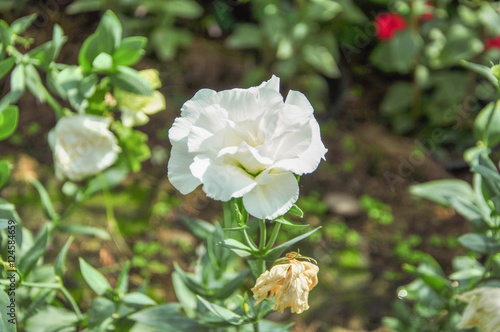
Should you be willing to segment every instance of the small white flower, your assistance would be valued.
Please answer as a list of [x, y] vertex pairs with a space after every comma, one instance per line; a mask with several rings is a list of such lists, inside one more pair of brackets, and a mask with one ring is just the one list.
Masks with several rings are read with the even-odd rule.
[[482, 332], [500, 332], [500, 288], [483, 287], [465, 293], [460, 296], [461, 299], [469, 303], [468, 304], [462, 316], [462, 320], [457, 327], [465, 329], [475, 327], [479, 327]]
[[118, 154], [121, 150], [117, 143], [117, 139], [109, 129], [111, 119], [90, 115], [76, 115], [74, 116], [61, 118], [57, 123], [55, 129], [49, 133], [49, 143], [53, 152], [55, 168], [57, 177], [61, 179], [65, 177], [74, 181], [78, 181], [95, 174], [109, 167], [116, 161]]
[[273, 76], [269, 81], [263, 82], [260, 86], [247, 89], [235, 89], [218, 92], [207, 89], [199, 90], [193, 98], [185, 103], [181, 110], [181, 117], [176, 119], [169, 133], [172, 149], [168, 167], [168, 176], [171, 183], [183, 194], [189, 193], [202, 183], [205, 194], [217, 200], [227, 201], [234, 197], [243, 197], [243, 204], [250, 214], [261, 219], [273, 219], [287, 212], [298, 198], [299, 192], [298, 182], [294, 174], [300, 175], [313, 172], [327, 151], [321, 140], [319, 126], [313, 115], [313, 107], [302, 93], [291, 90], [284, 102], [279, 90], [279, 78]]
[[266, 271], [257, 279], [255, 287], [251, 289], [257, 304], [269, 297], [270, 300], [275, 295], [275, 301], [273, 309], [283, 313], [285, 308], [291, 307], [291, 313], [301, 313], [309, 308], [308, 301], [308, 295], [310, 290], [317, 285], [318, 281], [317, 275], [319, 268], [313, 263], [292, 259], [299, 254], [292, 252], [286, 255], [285, 263], [273, 266], [270, 271]]
[[[122, 114], [122, 118], [121, 118], [123, 125], [129, 127], [146, 124], [149, 120], [148, 116], [164, 110], [166, 107], [165, 97], [158, 91], [154, 91], [150, 96], [134, 94], [115, 87], [114, 93], [114, 97]], [[161, 87], [161, 83], [158, 71], [154, 69], [147, 69], [139, 72], [139, 74], [147, 80], [153, 89], [158, 89]]]

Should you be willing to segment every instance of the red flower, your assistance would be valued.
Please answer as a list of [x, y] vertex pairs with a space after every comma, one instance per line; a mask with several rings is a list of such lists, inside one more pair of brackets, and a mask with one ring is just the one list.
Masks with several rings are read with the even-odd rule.
[[405, 29], [407, 24], [404, 18], [398, 14], [392, 13], [384, 13], [377, 16], [374, 21], [376, 29], [376, 35], [379, 40], [389, 40], [398, 32]]
[[500, 49], [500, 36], [497, 36], [497, 37], [489, 39], [488, 38], [485, 42], [485, 50], [488, 50], [494, 48]]

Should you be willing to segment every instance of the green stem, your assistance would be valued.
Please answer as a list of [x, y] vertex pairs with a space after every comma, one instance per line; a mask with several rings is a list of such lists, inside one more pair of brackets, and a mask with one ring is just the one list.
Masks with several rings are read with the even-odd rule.
[[60, 287], [60, 289], [61, 291], [72, 307], [79, 320], [83, 320], [83, 316], [76, 302], [69, 292], [64, 286], [61, 282]]
[[108, 230], [113, 240], [120, 251], [125, 255], [129, 257], [133, 256], [133, 254], [129, 248], [119, 230], [115, 217], [114, 212], [113, 205], [110, 192], [105, 179], [101, 173], [97, 173], [97, 177], [103, 189], [104, 199], [108, 224]]
[[254, 251], [258, 251], [257, 245], [255, 243], [250, 237], [248, 234], [246, 229], [243, 229], [243, 233], [248, 246]]
[[282, 223], [275, 223], [275, 225], [272, 231], [271, 236], [268, 243], [267, 244], [264, 249], [264, 252], [266, 252], [270, 250], [274, 244], [278, 236], [280, 230], [281, 224]]
[[259, 221], [260, 231], [259, 250], [261, 254], [264, 254], [264, 250], [266, 245], [267, 235], [266, 222], [264, 219], [260, 219]]
[[52, 107], [56, 114], [56, 116], [58, 119], [64, 116], [64, 112], [63, 108], [50, 93], [47, 89], [44, 88], [44, 92], [46, 99], [47, 103]]

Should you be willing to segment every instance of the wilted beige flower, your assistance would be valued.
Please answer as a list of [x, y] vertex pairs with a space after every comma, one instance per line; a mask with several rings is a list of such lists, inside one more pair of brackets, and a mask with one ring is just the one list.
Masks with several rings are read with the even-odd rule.
[[465, 293], [461, 295], [461, 299], [469, 303], [462, 316], [462, 319], [457, 328], [466, 328], [479, 327], [482, 332], [500, 332], [500, 288], [483, 287]]
[[254, 299], [257, 300], [256, 304], [266, 299], [269, 294], [269, 300], [275, 295], [275, 303], [272, 309], [283, 312], [285, 308], [291, 307], [291, 313], [301, 313], [309, 308], [308, 301], [308, 295], [310, 290], [317, 285], [318, 281], [317, 274], [319, 270], [318, 266], [312, 263], [295, 259], [303, 257], [297, 253], [293, 252], [287, 254], [285, 258], [278, 260], [283, 262], [273, 266], [270, 271], [266, 271], [257, 279], [256, 284], [252, 291], [254, 294]]

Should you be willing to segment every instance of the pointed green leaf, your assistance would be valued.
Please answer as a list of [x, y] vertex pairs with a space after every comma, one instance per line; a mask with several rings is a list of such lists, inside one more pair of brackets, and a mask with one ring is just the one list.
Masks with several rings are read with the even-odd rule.
[[73, 234], [90, 235], [98, 236], [99, 237], [106, 240], [110, 239], [109, 233], [106, 231], [102, 229], [90, 226], [71, 224], [60, 224], [56, 227], [60, 232]]
[[500, 242], [499, 240], [480, 234], [470, 233], [462, 236], [457, 240], [467, 248], [480, 253], [487, 254], [492, 254], [497, 253], [500, 249]]
[[197, 296], [198, 300], [211, 312], [217, 317], [221, 319], [221, 321], [226, 322], [232, 325], [240, 325], [244, 322], [244, 318], [230, 310], [213, 303], [209, 302], [200, 296]]
[[120, 45], [116, 49], [112, 56], [114, 64], [124, 66], [133, 66], [143, 57], [145, 53], [144, 49], [147, 43], [147, 38], [139, 36], [134, 36], [123, 39]]
[[25, 278], [33, 268], [37, 262], [45, 253], [48, 240], [48, 228], [46, 225], [40, 232], [34, 242], [31, 248], [21, 257], [18, 265], [18, 269]]
[[0, 111], [0, 140], [6, 139], [12, 135], [15, 131], [18, 125], [19, 113], [18, 107], [13, 105], [9, 105], [2, 110], [4, 111]]
[[301, 219], [304, 215], [304, 212], [297, 206], [299, 205], [294, 204], [292, 207], [288, 212], [289, 213], [300, 217]]
[[297, 228], [303, 228], [308, 227], [311, 225], [307, 225], [295, 224], [286, 219], [282, 216], [283, 217], [279, 217], [273, 220], [271, 220], [271, 223], [279, 223], [286, 226], [289, 226]]
[[61, 278], [63, 277], [64, 272], [64, 268], [66, 260], [67, 253], [71, 244], [73, 240], [73, 236], [70, 236], [66, 243], [61, 250], [57, 257], [55, 262], [54, 267], [55, 274]]
[[11, 317], [8, 315], [10, 306], [15, 306], [15, 298], [9, 298], [7, 294], [0, 288], [0, 306], [3, 310], [0, 310], [0, 330], [6, 332], [16, 332], [17, 330], [16, 325], [16, 321], [15, 317]]
[[111, 286], [106, 278], [96, 269], [89, 264], [81, 257], [79, 259], [81, 272], [85, 280], [90, 287], [92, 289], [99, 295], [103, 295], [106, 291], [111, 290]]
[[231, 250], [237, 254], [239, 256], [244, 258], [247, 257], [251, 256], [252, 252], [252, 249], [244, 244], [234, 239], [226, 239], [222, 242], [220, 242], [220, 245]]
[[134, 293], [129, 293], [124, 295], [122, 299], [123, 302], [133, 305], [140, 305], [144, 306], [149, 305], [154, 305], [157, 303], [156, 302], [146, 295], [142, 293], [136, 292], [132, 292]]
[[148, 81], [135, 70], [131, 68], [123, 66], [117, 66], [117, 73], [110, 75], [111, 81], [113, 86], [129, 92], [141, 95], [150, 95], [154, 92], [152, 88]]
[[16, 20], [10, 25], [10, 31], [14, 34], [18, 35], [24, 32], [33, 22], [36, 18], [38, 14], [35, 13], [28, 16], [23, 17]]
[[306, 238], [323, 227], [320, 226], [315, 229], [311, 231], [296, 237], [280, 245], [279, 245], [272, 249], [266, 254], [265, 259], [268, 261], [274, 261], [279, 258], [286, 249], [296, 243]]
[[56, 213], [49, 195], [45, 188], [38, 180], [33, 178], [33, 179], [30, 180], [33, 185], [37, 190], [39, 194], [44, 211], [49, 219], [52, 221], [54, 220], [58, 220], [59, 218], [58, 214]]
[[122, 296], [128, 292], [129, 276], [129, 272], [131, 264], [130, 261], [127, 261], [122, 268], [119, 275], [117, 282], [116, 289], [119, 295]]
[[205, 332], [209, 330], [194, 320], [185, 317], [181, 310], [179, 303], [169, 303], [167, 304], [161, 305], [146, 309], [144, 309], [129, 316], [130, 319], [148, 326], [152, 326], [162, 331], [190, 331]]
[[10, 175], [10, 171], [11, 167], [10, 163], [5, 160], [1, 160], [3, 161], [0, 161], [0, 188], [2, 188], [4, 186], [8, 179]]
[[11, 57], [0, 61], [0, 79], [4, 77], [12, 68], [15, 62], [15, 58]]

